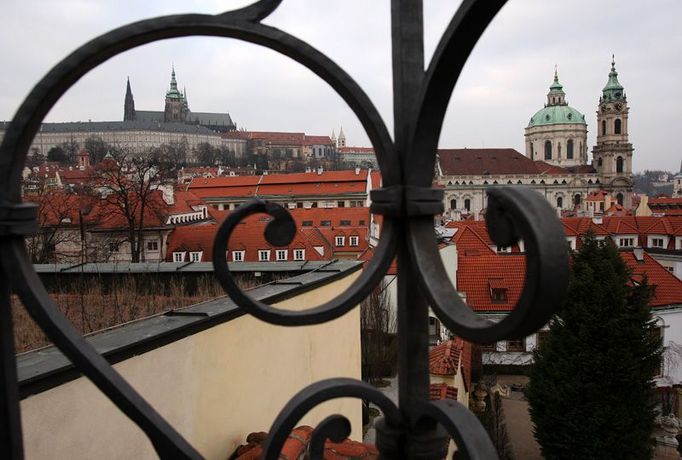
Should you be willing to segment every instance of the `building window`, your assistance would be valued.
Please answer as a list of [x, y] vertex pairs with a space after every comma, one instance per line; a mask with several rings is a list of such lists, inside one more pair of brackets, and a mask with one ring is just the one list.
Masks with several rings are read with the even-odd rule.
[[494, 303], [503, 303], [507, 302], [507, 289], [503, 288], [491, 288], [490, 291], [491, 301]]
[[659, 248], [663, 248], [664, 246], [664, 242], [663, 238], [652, 238], [651, 241], [652, 242], [651, 246]]
[[573, 148], [573, 141], [574, 140], [570, 139], [567, 141], [566, 154], [567, 159], [573, 159], [574, 155]]
[[158, 240], [150, 240], [152, 241], [147, 241], [147, 250], [150, 251], [154, 251], [154, 252], [159, 250], [159, 244]]
[[619, 173], [623, 173], [624, 162], [623, 158], [619, 156], [616, 161], [616, 172]]
[[336, 236], [335, 239], [335, 245], [338, 246], [344, 246], [345, 242], [345, 237], [343, 236]]
[[453, 210], [457, 208], [457, 200], [455, 199], [451, 199], [450, 202], [450, 208]]
[[614, 128], [614, 133], [617, 134], [621, 134], [622, 128], [622, 123], [620, 119], [616, 119], [615, 121]]
[[606, 122], [604, 119], [602, 122], [602, 135], [606, 135], [607, 130], [606, 129]]
[[603, 165], [603, 160], [600, 156], [600, 159], [599, 157], [597, 161], [597, 165], [600, 169]]
[[496, 351], [496, 347], [497, 343], [495, 342], [491, 342], [493, 343], [483, 344], [479, 345], [480, 350], [484, 352], [492, 352]]
[[623, 206], [624, 204], [624, 197], [622, 193], [618, 193], [616, 196], [617, 202], [619, 205]]
[[173, 261], [177, 263], [185, 261], [184, 260], [184, 258], [185, 252], [174, 252], [173, 255]]
[[561, 209], [563, 206], [563, 197], [560, 196], [556, 198], [556, 204], [557, 208]]
[[359, 244], [359, 237], [357, 236], [352, 236], [349, 238], [349, 242], [350, 246], [355, 247], [357, 247]]
[[232, 260], [235, 262], [242, 262], [244, 261], [244, 257], [245, 251], [232, 251]]
[[547, 341], [549, 337], [550, 331], [548, 330], [539, 330], [537, 334], [537, 345], [538, 347], [542, 347]]
[[511, 340], [507, 340], [507, 351], [514, 352], [522, 352], [526, 351], [525, 348], [525, 339], [509, 339]]
[[200, 251], [198, 252], [190, 252], [190, 261], [193, 262], [200, 262], [201, 260], [202, 252]]
[[119, 251], [119, 243], [117, 242], [109, 242], [108, 244], [109, 252], [112, 253], [118, 253]]
[[511, 251], [511, 247], [509, 246], [497, 246], [496, 251], [499, 253], [510, 253]]
[[320, 226], [323, 227], [327, 227], [331, 226], [331, 221], [329, 220], [323, 220], [320, 222]]
[[552, 158], [552, 145], [551, 141], [547, 140], [546, 139], [544, 146], [545, 156], [545, 160], [551, 160]]
[[294, 260], [297, 261], [303, 261], [305, 258], [305, 250], [303, 249], [294, 249]]
[[308, 220], [304, 221], [302, 221], [302, 226], [305, 227], [312, 227], [313, 223], [312, 221]]
[[535, 155], [534, 154], [534, 145], [531, 141], [530, 146], [531, 159], [534, 159]]
[[270, 250], [259, 250], [258, 253], [258, 259], [260, 262], [269, 261], [270, 259]]
[[468, 213], [471, 209], [471, 200], [467, 198], [467, 199], [464, 200], [464, 207]]
[[345, 207], [345, 201], [338, 201], [337, 204], [338, 207], [341, 208]]
[[360, 219], [358, 224], [359, 226], [363, 226], [365, 225], [365, 221], [364, 219]]
[[339, 226], [349, 226], [351, 225], [351, 221], [349, 220], [340, 220]]
[[304, 207], [302, 202], [297, 202], [296, 205], [297, 208], [302, 208]]
[[619, 247], [634, 247], [634, 238], [620, 238], [619, 241]]
[[285, 250], [280, 249], [276, 250], [276, 260], [279, 261], [286, 261], [288, 257], [288, 251], [286, 250]]
[[580, 206], [581, 202], [581, 198], [580, 194], [576, 194], [574, 197], [574, 205], [576, 206]]

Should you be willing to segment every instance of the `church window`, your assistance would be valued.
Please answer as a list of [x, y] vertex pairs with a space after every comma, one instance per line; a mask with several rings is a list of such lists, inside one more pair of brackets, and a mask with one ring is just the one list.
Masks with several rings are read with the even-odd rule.
[[622, 123], [620, 119], [616, 119], [615, 121], [614, 128], [614, 133], [617, 134], [621, 134], [622, 128]]
[[534, 159], [535, 156], [534, 151], [534, 145], [531, 141], [530, 146], [531, 159]]
[[600, 158], [598, 158], [597, 163], [598, 167], [600, 167], [600, 169], [603, 165], [603, 160], [600, 156]]
[[619, 173], [623, 173], [623, 169], [624, 163], [623, 158], [619, 156], [617, 159], [616, 164], [616, 172]]
[[606, 135], [606, 122], [604, 119], [602, 122], [602, 135]]
[[545, 160], [551, 160], [552, 158], [552, 146], [551, 141], [547, 140], [544, 145], [545, 155]]
[[567, 159], [573, 159], [574, 155], [573, 148], [573, 141], [574, 140], [570, 139], [567, 141], [566, 154]]
[[557, 148], [558, 154], [557, 156], [560, 160], [561, 156], [561, 143], [557, 143]]
[[624, 197], [622, 193], [618, 193], [616, 197], [618, 204], [622, 206], [624, 205]]
[[455, 209], [457, 208], [457, 200], [455, 199], [451, 199], [450, 202], [450, 208], [454, 210]]
[[470, 198], [469, 200], [468, 198], [464, 200], [464, 206], [467, 212], [469, 212], [471, 209], [471, 205]]
[[580, 194], [576, 194], [574, 197], [574, 203], [577, 207], [578, 206], [581, 204], [581, 198]]
[[557, 208], [561, 209], [563, 206], [563, 197], [560, 196], [556, 198]]

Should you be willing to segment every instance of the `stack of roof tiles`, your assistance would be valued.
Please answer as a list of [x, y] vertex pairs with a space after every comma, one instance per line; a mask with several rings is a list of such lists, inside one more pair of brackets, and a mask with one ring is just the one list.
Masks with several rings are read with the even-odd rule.
[[[378, 458], [378, 451], [374, 446], [347, 439], [339, 443], [326, 441], [323, 456], [323, 460], [373, 460]], [[300, 460], [308, 458], [308, 449], [313, 429], [309, 426], [300, 426], [293, 430], [286, 441], [279, 456], [279, 460]], [[267, 433], [261, 432], [259, 433], [251, 433], [247, 438], [247, 444], [239, 447], [231, 458], [238, 460], [256, 460], [262, 458], [263, 451], [262, 445], [267, 437]]]

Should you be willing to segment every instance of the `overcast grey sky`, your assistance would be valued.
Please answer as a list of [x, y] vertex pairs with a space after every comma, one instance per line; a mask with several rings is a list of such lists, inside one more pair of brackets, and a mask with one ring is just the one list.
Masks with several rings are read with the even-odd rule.
[[[681, 90], [682, 82], [682, 0], [652, 0], [645, 2], [615, 0], [575, 0], [568, 2], [541, 0], [510, 0], [484, 35], [469, 59], [451, 100], [440, 143], [441, 148], [472, 147], [512, 147], [524, 153], [523, 129], [532, 115], [543, 106], [556, 63], [569, 104], [587, 116], [589, 146], [594, 144], [597, 101], [609, 73], [611, 53], [615, 53], [620, 82], [625, 86], [630, 106], [630, 139], [635, 149], [634, 170], [663, 169], [678, 171], [682, 157], [676, 122], [682, 120]], [[47, 117], [46, 121], [122, 120], [126, 76], [130, 77], [137, 110], [162, 110], [172, 62], [175, 66], [180, 87], [186, 86], [191, 110], [229, 112], [241, 129], [304, 132], [311, 134], [327, 134], [343, 125], [349, 145], [369, 146], [365, 133], [352, 112], [328, 86], [303, 67], [271, 51], [230, 39], [196, 37], [168, 40], [138, 48], [115, 57], [87, 75], [69, 91]], [[92, 1], [88, 0], [4, 0], [0, 22], [0, 63], [0, 120], [9, 120], [33, 85], [58, 61], [91, 38], [126, 23], [159, 15], [193, 12], [213, 14], [251, 3], [237, 0]], [[285, 0], [278, 10], [265, 21], [305, 40], [328, 55], [357, 80], [376, 105], [390, 129], [392, 125], [389, 0]], [[425, 0], [426, 57], [430, 56], [459, 2], [442, 0]]]

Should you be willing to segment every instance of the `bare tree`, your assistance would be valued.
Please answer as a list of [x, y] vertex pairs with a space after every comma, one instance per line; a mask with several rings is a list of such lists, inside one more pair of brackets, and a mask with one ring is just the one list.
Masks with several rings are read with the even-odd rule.
[[82, 227], [82, 216], [80, 212], [81, 197], [48, 187], [43, 180], [33, 191], [31, 195], [26, 195], [26, 200], [34, 202], [38, 205], [38, 213], [37, 218], [39, 225], [39, 230], [37, 234], [29, 236], [26, 241], [29, 253], [34, 263], [49, 263], [78, 260], [81, 256], [83, 234]]
[[120, 225], [121, 230], [125, 232], [126, 239], [130, 246], [131, 262], [140, 262], [143, 251], [143, 233], [146, 225], [155, 223], [149, 221], [160, 220], [159, 213], [163, 205], [163, 201], [157, 188], [166, 178], [166, 174], [149, 155], [136, 156], [129, 153], [122, 152], [111, 155], [96, 166], [95, 178], [97, 191], [102, 197], [104, 214], [100, 222], [109, 228], [115, 228]]
[[397, 345], [395, 339], [395, 319], [389, 310], [390, 304], [386, 283], [380, 283], [370, 295], [361, 303], [361, 340], [363, 377], [370, 382], [376, 382], [389, 375], [395, 370], [397, 354]]

